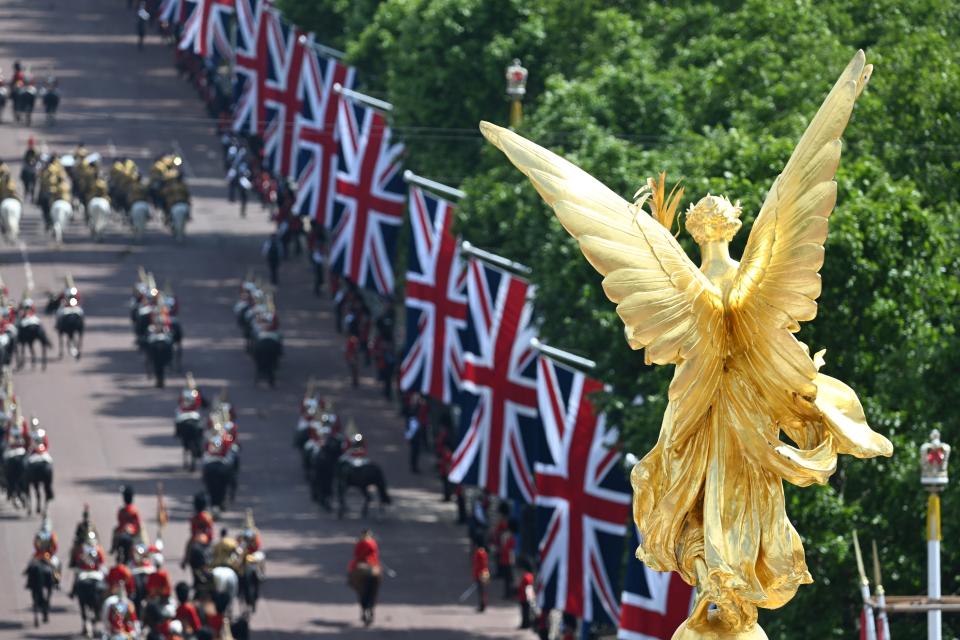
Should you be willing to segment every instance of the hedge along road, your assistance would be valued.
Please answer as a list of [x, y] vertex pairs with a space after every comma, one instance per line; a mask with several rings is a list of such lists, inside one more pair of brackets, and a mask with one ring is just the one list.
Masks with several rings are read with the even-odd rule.
[[[49, 432], [55, 469], [55, 498], [49, 510], [65, 561], [75, 525], [87, 503], [102, 537], [108, 540], [120, 502], [120, 484], [131, 483], [151, 537], [156, 534], [154, 486], [163, 481], [171, 521], [163, 533], [168, 567], [175, 582], [186, 578], [179, 565], [191, 514], [191, 496], [201, 488], [199, 474], [182, 471], [180, 449], [173, 437], [172, 414], [184, 375], [175, 373], [164, 390], [154, 388], [134, 347], [126, 308], [139, 264], [153, 271], [161, 285], [169, 281], [179, 298], [185, 335], [183, 371], [192, 371], [209, 396], [225, 385], [237, 410], [243, 451], [237, 504], [217, 524], [238, 531], [245, 507], [253, 508], [267, 554], [267, 582], [251, 627], [256, 638], [375, 637], [457, 638], [520, 637], [516, 604], [492, 598], [493, 606], [481, 615], [456, 599], [471, 582], [465, 532], [454, 524], [454, 506], [441, 503], [434, 474], [409, 475], [398, 408], [380, 397], [371, 369], [365, 370], [359, 390], [349, 389], [340, 336], [334, 332], [330, 300], [311, 296], [306, 257], [282, 264], [277, 302], [287, 346], [275, 391], [257, 386], [231, 311], [241, 278], [250, 267], [264, 272], [259, 246], [271, 227], [264, 212], [253, 206], [246, 220], [226, 201], [219, 142], [193, 89], [175, 75], [171, 50], [150, 34], [144, 52], [136, 49], [134, 15], [121, 0], [0, 0], [0, 66], [8, 79], [18, 59], [39, 79], [52, 72], [58, 76], [63, 97], [57, 124], [49, 128], [36, 116], [32, 129], [13, 124], [9, 107], [0, 126], [0, 153], [17, 177], [28, 137], [56, 152], [68, 152], [81, 140], [92, 152], [133, 156], [145, 171], [151, 157], [179, 145], [188, 162], [194, 211], [185, 244], [177, 245], [153, 218], [143, 244], [133, 244], [126, 229], [115, 220], [97, 245], [77, 220], [66, 230], [64, 247], [56, 250], [43, 232], [38, 207], [24, 204], [22, 246], [0, 246], [0, 273], [17, 299], [31, 274], [37, 298], [61, 286], [64, 274], [72, 273], [80, 289], [88, 326], [81, 360], [51, 361], [46, 372], [26, 368], [15, 375], [17, 393], [27, 416], [35, 415]], [[384, 465], [395, 503], [383, 517], [363, 522], [355, 513], [342, 521], [319, 511], [310, 500], [291, 440], [305, 381], [317, 375], [323, 393], [332, 397], [344, 418], [352, 416], [368, 438], [372, 458]], [[50, 623], [34, 631], [22, 574], [41, 518], [17, 512], [5, 500], [0, 505], [0, 638], [68, 638], [81, 629], [78, 608], [66, 595], [74, 576], [66, 572], [62, 591], [54, 593]], [[380, 540], [383, 559], [398, 575], [385, 581], [374, 628], [362, 630], [353, 594], [345, 585], [344, 573], [355, 536], [368, 523]], [[53, 338], [52, 320], [43, 320]]]

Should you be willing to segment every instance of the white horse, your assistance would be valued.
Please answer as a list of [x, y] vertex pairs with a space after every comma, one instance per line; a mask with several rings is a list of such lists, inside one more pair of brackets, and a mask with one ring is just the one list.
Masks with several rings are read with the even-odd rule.
[[52, 203], [50, 212], [51, 222], [51, 227], [55, 242], [58, 246], [62, 244], [64, 229], [73, 215], [73, 206], [67, 200], [57, 199]]
[[148, 202], [144, 200], [137, 200], [130, 207], [130, 215], [134, 239], [141, 240], [145, 232], [146, 225], [150, 215], [150, 206]]
[[90, 199], [86, 206], [87, 219], [91, 234], [95, 240], [99, 241], [106, 226], [111, 212], [110, 202], [106, 198], [100, 197], [95, 197]]
[[226, 611], [229, 612], [233, 603], [237, 598], [239, 594], [239, 579], [237, 574], [233, 568], [226, 566], [218, 566], [211, 569], [214, 593], [224, 594], [228, 597]]
[[16, 198], [9, 197], [4, 199], [0, 203], [0, 226], [4, 235], [8, 241], [15, 243], [18, 239], [20, 228], [20, 221], [22, 213], [22, 203]]
[[170, 208], [171, 226], [174, 237], [177, 241], [182, 241], [185, 236], [185, 228], [187, 219], [190, 213], [190, 205], [185, 202], [177, 202]]

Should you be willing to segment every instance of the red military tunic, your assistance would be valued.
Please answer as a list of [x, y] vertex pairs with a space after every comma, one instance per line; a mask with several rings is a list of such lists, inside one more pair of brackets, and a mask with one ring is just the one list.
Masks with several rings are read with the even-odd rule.
[[165, 569], [161, 568], [148, 576], [146, 586], [147, 599], [153, 599], [158, 598], [169, 599], [172, 592], [172, 588], [169, 575]]
[[109, 570], [106, 580], [109, 590], [114, 590], [116, 586], [122, 582], [125, 586], [126, 592], [131, 594], [135, 592], [135, 584], [132, 572], [126, 565], [118, 564], [113, 567]]
[[198, 390], [193, 390], [192, 394], [188, 398], [186, 393], [182, 394], [179, 403], [179, 410], [182, 412], [199, 411], [202, 407], [202, 397]]
[[191, 538], [195, 538], [200, 534], [206, 535], [208, 541], [213, 540], [214, 534], [214, 522], [212, 516], [208, 511], [204, 510], [192, 517], [190, 521]]
[[475, 581], [486, 581], [489, 577], [489, 559], [487, 551], [482, 547], [478, 547], [474, 552], [472, 560], [472, 576]]
[[118, 510], [117, 517], [117, 530], [124, 531], [135, 537], [139, 535], [141, 530], [141, 523], [138, 509], [134, 504], [125, 505]]
[[120, 632], [128, 634], [133, 634], [136, 630], [137, 617], [133, 603], [128, 599], [122, 612], [116, 607], [111, 607], [108, 616], [107, 624], [110, 630], [115, 633]]
[[352, 559], [348, 565], [348, 572], [352, 572], [358, 564], [365, 563], [375, 568], [380, 566], [378, 545], [372, 537], [364, 537], [357, 542], [354, 549], [354, 554]]
[[175, 618], [180, 621], [183, 626], [186, 635], [191, 635], [201, 627], [201, 621], [195, 605], [190, 602], [186, 602], [177, 606]]
[[34, 558], [45, 561], [47, 561], [58, 552], [58, 540], [55, 532], [51, 532], [49, 539], [44, 540], [35, 538], [34, 541]]

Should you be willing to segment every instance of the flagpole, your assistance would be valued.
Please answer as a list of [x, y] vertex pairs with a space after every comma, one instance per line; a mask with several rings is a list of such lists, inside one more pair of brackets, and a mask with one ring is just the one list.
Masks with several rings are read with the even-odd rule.
[[418, 175], [409, 170], [404, 170], [403, 178], [407, 183], [417, 185], [441, 195], [452, 197], [458, 199], [462, 199], [466, 197], [466, 193], [460, 190]]
[[324, 56], [334, 58], [338, 60], [342, 60], [346, 57], [346, 53], [319, 43], [305, 36], [301, 36], [301, 44], [307, 44], [318, 53]]
[[885, 591], [882, 585], [880, 565], [876, 541], [872, 539], [872, 545], [873, 563], [875, 583], [875, 593], [879, 612], [878, 616], [878, 636], [884, 640], [890, 640], [890, 635], [889, 622], [886, 609], [886, 604]]
[[332, 90], [344, 97], [364, 104], [367, 106], [386, 112], [391, 112], [394, 106], [390, 103], [344, 87], [339, 83], [335, 83]]
[[859, 544], [857, 532], [854, 529], [853, 536], [853, 541], [857, 566], [860, 579], [861, 594], [863, 602], [864, 623], [866, 631], [866, 640], [877, 640], [877, 634], [873, 608], [870, 603], [871, 602], [869, 586], [869, 581], [866, 575], [862, 556]]
[[567, 363], [575, 365], [587, 370], [596, 368], [596, 362], [570, 352], [553, 347], [541, 342], [537, 337], [531, 338], [530, 344], [533, 348], [547, 356]]
[[474, 246], [468, 241], [461, 242], [461, 251], [465, 254], [476, 258], [498, 267], [510, 270], [524, 275], [528, 275], [532, 274], [532, 269], [522, 264], [478, 248]]

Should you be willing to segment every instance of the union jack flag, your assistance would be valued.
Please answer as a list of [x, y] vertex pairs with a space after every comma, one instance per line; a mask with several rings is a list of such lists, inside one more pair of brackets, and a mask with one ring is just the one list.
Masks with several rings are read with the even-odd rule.
[[261, 15], [261, 32], [265, 35], [258, 49], [258, 57], [262, 60], [257, 79], [257, 125], [264, 142], [264, 165], [277, 176], [291, 176], [293, 169], [294, 134], [297, 118], [303, 106], [301, 84], [304, 65], [313, 55], [313, 35], [304, 33], [285, 22], [279, 12], [270, 8]]
[[[622, 597], [618, 636], [618, 640], [669, 640], [691, 612], [695, 592], [692, 586], [685, 583], [676, 572], [658, 572], [649, 568], [633, 556], [628, 564]], [[631, 553], [639, 544], [639, 538], [634, 526]]]
[[163, 0], [158, 10], [157, 16], [160, 21], [172, 25], [180, 24], [183, 20], [183, 0]]
[[451, 232], [454, 209], [453, 204], [412, 185], [409, 190], [409, 206], [411, 229], [406, 288], [407, 344], [400, 371], [401, 388], [408, 391], [414, 389], [445, 403], [451, 402], [454, 392], [459, 386], [463, 365], [459, 333], [466, 328], [466, 271], [460, 259], [458, 242]]
[[234, 0], [182, 0], [186, 5], [187, 14], [179, 44], [179, 49], [188, 50], [202, 57], [209, 57], [215, 54], [225, 58], [232, 56], [232, 50], [229, 32], [230, 17], [234, 12]]
[[630, 513], [631, 491], [621, 464], [621, 455], [615, 444], [617, 432], [606, 425], [605, 417], [596, 413], [588, 396], [604, 389], [601, 383], [543, 356], [538, 360], [537, 395], [548, 453], [553, 462], [539, 462], [535, 465], [538, 515], [541, 526], [538, 595], [543, 608], [557, 608], [590, 622], [617, 623], [620, 614], [617, 589], [627, 519]]
[[401, 173], [402, 143], [391, 144], [391, 132], [382, 113], [350, 99], [340, 99], [338, 113], [338, 159], [335, 194], [332, 200], [332, 214], [327, 219], [332, 230], [330, 257], [333, 272], [346, 276], [360, 286], [373, 289], [384, 295], [392, 294], [394, 286], [393, 261], [404, 208], [405, 185]]
[[297, 200], [294, 207], [297, 214], [314, 219], [323, 226], [327, 226], [326, 214], [332, 209], [337, 167], [337, 117], [341, 95], [333, 90], [335, 83], [347, 88], [353, 88], [355, 74], [353, 69], [332, 58], [310, 50], [305, 54], [306, 59], [302, 69], [302, 79], [300, 92], [302, 108], [296, 120], [296, 128], [294, 134], [294, 172], [297, 179]]
[[467, 265], [467, 326], [463, 334], [464, 364], [461, 389], [458, 399], [461, 408], [460, 441], [453, 455], [449, 477], [451, 481], [480, 487], [491, 494], [532, 503], [536, 491], [531, 462], [537, 451], [542, 432], [537, 406], [536, 375], [537, 354], [530, 344], [535, 333], [532, 321], [532, 305], [527, 299], [531, 287], [527, 281], [473, 258]]
[[234, 114], [232, 127], [236, 132], [257, 133], [259, 86], [262, 80], [265, 65], [263, 59], [259, 54], [265, 43], [268, 20], [263, 18], [269, 6], [268, 0], [236, 0], [236, 39], [234, 91]]

